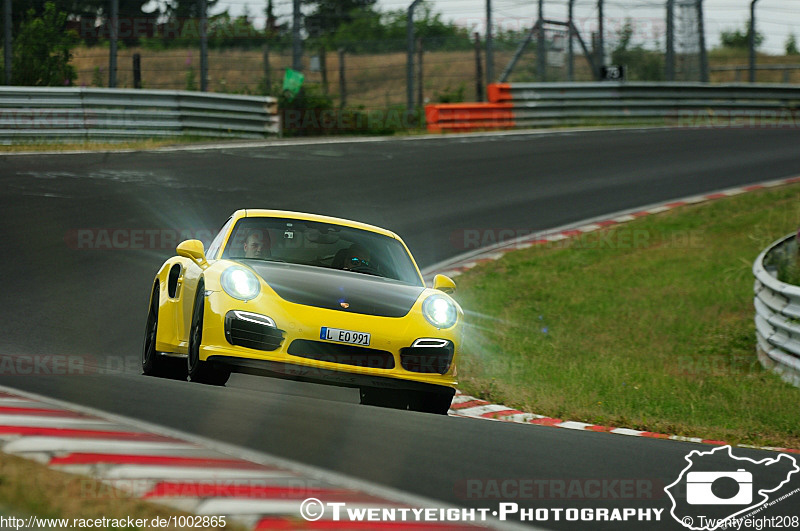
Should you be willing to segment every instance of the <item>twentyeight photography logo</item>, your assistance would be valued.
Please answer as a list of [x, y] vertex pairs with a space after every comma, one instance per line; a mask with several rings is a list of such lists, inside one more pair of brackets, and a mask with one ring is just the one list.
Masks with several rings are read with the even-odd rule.
[[685, 458], [688, 463], [676, 480], [664, 489], [672, 501], [671, 515], [685, 527], [694, 530], [711, 531], [717, 529], [738, 528], [741, 524], [767, 518], [759, 513], [767, 507], [781, 502], [800, 491], [796, 489], [790, 492], [781, 492], [781, 488], [789, 482], [792, 475], [800, 470], [794, 458], [787, 454], [781, 454], [774, 458], [766, 458], [759, 461], [748, 458], [734, 456], [730, 446], [722, 446], [706, 452], [696, 450], [689, 453]]

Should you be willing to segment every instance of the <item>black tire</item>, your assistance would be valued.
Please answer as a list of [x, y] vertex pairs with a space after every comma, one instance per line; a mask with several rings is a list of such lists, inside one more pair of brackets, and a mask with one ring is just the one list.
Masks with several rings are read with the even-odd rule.
[[144, 375], [159, 376], [160, 356], [156, 351], [155, 347], [158, 322], [159, 296], [159, 285], [156, 283], [151, 294], [150, 302], [148, 312], [142, 354], [142, 367]]
[[455, 390], [449, 388], [445, 388], [441, 391], [416, 391], [412, 392], [409, 403], [409, 409], [415, 411], [430, 413], [434, 414], [447, 415], [449, 409], [451, 405]]
[[155, 349], [158, 324], [159, 298], [159, 285], [155, 284], [151, 297], [146, 326], [142, 357], [142, 370], [145, 375], [166, 378], [182, 380], [186, 380], [186, 364], [179, 359], [174, 359], [166, 357], [158, 353]]
[[408, 409], [409, 401], [409, 395], [407, 391], [396, 389], [388, 389], [372, 387], [360, 387], [360, 403], [364, 405], [404, 410]]
[[192, 382], [196, 382], [223, 387], [230, 377], [230, 370], [199, 359], [199, 349], [202, 342], [202, 334], [205, 299], [203, 282], [199, 282], [195, 299], [190, 331], [187, 361], [187, 370], [189, 378]]

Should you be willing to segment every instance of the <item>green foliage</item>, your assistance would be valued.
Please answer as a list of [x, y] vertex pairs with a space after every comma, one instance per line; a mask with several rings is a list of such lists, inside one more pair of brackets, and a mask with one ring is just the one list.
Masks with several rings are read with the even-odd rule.
[[102, 73], [102, 69], [98, 66], [96, 66], [93, 71], [92, 78], [92, 86], [97, 87], [104, 87], [103, 77]]
[[197, 90], [196, 75], [195, 71], [193, 66], [189, 66], [189, 67], [185, 75], [185, 90], [189, 91], [193, 91]]
[[449, 85], [441, 92], [435, 92], [434, 98], [437, 103], [457, 103], [466, 101], [465, 100], [466, 83], [462, 82], [453, 90]]
[[67, 13], [58, 10], [53, 2], [47, 2], [41, 16], [37, 16], [34, 9], [29, 9], [15, 39], [13, 57], [12, 84], [23, 86], [58, 86], [71, 85], [77, 77], [74, 67], [69, 64], [72, 57], [71, 49], [79, 42], [75, 31], [65, 31], [67, 20]]
[[[750, 32], [749, 24], [743, 33], [741, 30], [733, 30], [723, 31], [720, 36], [720, 40], [722, 48], [745, 49], [749, 48]], [[764, 35], [756, 30], [754, 40], [755, 48], [759, 48], [764, 40]]]
[[[403, 10], [380, 12], [370, 8], [351, 11], [348, 17], [348, 21], [339, 25], [336, 31], [323, 36], [319, 41], [331, 51], [343, 47], [352, 53], [373, 53], [403, 51], [407, 50], [407, 12]], [[433, 7], [425, 2], [415, 8], [414, 21], [415, 36], [423, 39], [425, 51], [471, 49], [473, 44], [468, 30], [442, 20], [442, 15], [433, 11]]]
[[[200, 15], [200, 8], [198, 0], [167, 0], [166, 5], [165, 12], [171, 20], [177, 20], [191, 18], [198, 18]], [[216, 6], [218, 0], [206, 0], [207, 6], [207, 12], [211, 12], [212, 8]]]
[[634, 29], [630, 19], [627, 19], [618, 34], [618, 42], [611, 54], [611, 63], [624, 65], [627, 71], [626, 78], [632, 81], [659, 81], [664, 79], [664, 66], [662, 54], [656, 51], [648, 50], [639, 45], [631, 47], [631, 41]]
[[798, 50], [797, 40], [795, 34], [790, 34], [785, 43], [785, 51], [786, 55], [796, 55], [800, 54], [800, 50]]
[[774, 268], [777, 272], [777, 279], [783, 282], [794, 285], [800, 285], [800, 253], [798, 253], [798, 241], [797, 238], [774, 250], [764, 260], [766, 268]]
[[248, 16], [240, 16], [232, 19], [227, 12], [222, 14], [209, 19], [208, 37], [209, 47], [219, 49], [236, 47], [241, 48], [252, 48], [260, 46], [264, 43], [264, 32], [255, 28]]
[[[417, 130], [424, 124], [422, 109], [408, 113], [402, 105], [389, 105], [381, 109], [366, 109], [362, 106], [355, 108], [336, 108], [333, 97], [324, 93], [319, 85], [305, 84], [294, 99], [289, 100], [279, 84], [273, 84], [270, 93], [277, 97], [280, 111], [282, 117], [283, 135], [290, 136], [371, 135], [386, 135]], [[264, 88], [263, 81], [259, 88]]]
[[314, 10], [305, 17], [305, 28], [311, 38], [316, 38], [326, 36], [336, 32], [339, 27], [349, 23], [363, 11], [367, 11], [374, 6], [377, 0], [303, 0], [304, 5], [314, 5]]
[[[258, 48], [268, 43], [273, 50], [281, 50], [291, 46], [290, 36], [284, 30], [283, 26], [273, 24], [272, 28], [262, 29], [256, 29], [250, 16], [246, 14], [238, 17], [231, 17], [226, 10], [225, 12], [209, 17], [207, 30], [208, 44], [210, 49], [249, 49]], [[139, 39], [139, 43], [143, 48], [157, 51], [167, 49], [195, 47], [199, 44], [200, 32], [199, 19], [195, 18], [171, 20], [161, 26], [158, 33], [150, 38], [144, 37]]]
[[[29, 10], [33, 10], [37, 16], [41, 17], [45, 13], [46, 5], [51, 2], [55, 7], [56, 11], [67, 13], [68, 16], [75, 18], [86, 16], [93, 17], [104, 8], [108, 7], [108, 0], [12, 0], [12, 14], [13, 32], [16, 36], [20, 26], [24, 21]], [[122, 6], [127, 3], [138, 1], [136, 0], [120, 0], [120, 14], [122, 14]], [[143, 4], [148, 2], [142, 0], [137, 0]]]

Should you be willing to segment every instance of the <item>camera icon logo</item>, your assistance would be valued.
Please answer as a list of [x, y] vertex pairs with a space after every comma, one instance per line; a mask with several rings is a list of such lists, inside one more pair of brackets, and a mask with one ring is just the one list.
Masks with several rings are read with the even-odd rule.
[[739, 468], [736, 472], [723, 471], [717, 472], [688, 472], [687, 479], [686, 502], [691, 505], [743, 505], [753, 503], [753, 478], [752, 473]]

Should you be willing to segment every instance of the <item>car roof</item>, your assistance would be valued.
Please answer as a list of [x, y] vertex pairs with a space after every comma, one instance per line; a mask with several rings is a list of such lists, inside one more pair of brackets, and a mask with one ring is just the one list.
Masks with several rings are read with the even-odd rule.
[[393, 232], [383, 228], [368, 224], [351, 220], [329, 216], [292, 211], [263, 209], [242, 209], [235, 212], [232, 217], [237, 218], [267, 217], [272, 218], [290, 218], [300, 220], [328, 223], [361, 229], [391, 237], [400, 240], [400, 238]]

